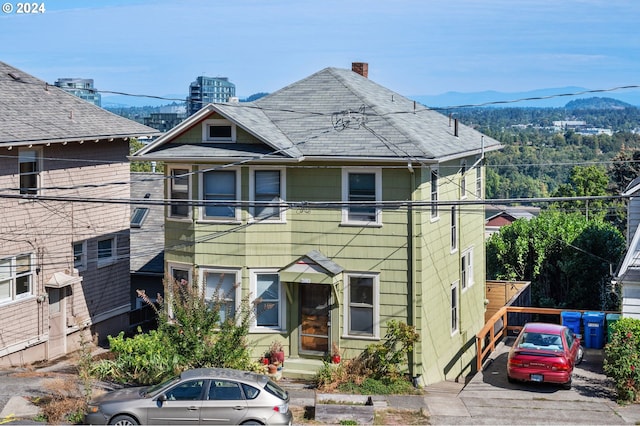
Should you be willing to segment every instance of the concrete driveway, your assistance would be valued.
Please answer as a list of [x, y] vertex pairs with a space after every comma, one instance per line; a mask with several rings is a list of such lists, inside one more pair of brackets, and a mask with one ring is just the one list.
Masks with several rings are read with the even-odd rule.
[[430, 424], [597, 424], [601, 425], [628, 424], [640, 424], [640, 406], [636, 404], [621, 406], [616, 403], [613, 383], [604, 374], [602, 368], [604, 350], [586, 348], [583, 362], [574, 371], [572, 390], [564, 390], [557, 386], [545, 384], [523, 383], [507, 383], [506, 366], [507, 355], [513, 338], [508, 338], [505, 342], [501, 343], [485, 365], [485, 369], [472, 378], [457, 395], [456, 401], [450, 399], [448, 406], [443, 396], [441, 401], [427, 397], [427, 403], [431, 416]]

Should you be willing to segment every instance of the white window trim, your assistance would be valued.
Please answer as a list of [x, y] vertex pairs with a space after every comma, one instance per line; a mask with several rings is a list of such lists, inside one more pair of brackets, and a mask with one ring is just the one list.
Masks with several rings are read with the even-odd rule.
[[[237, 284], [241, 282], [240, 269], [236, 269], [211, 267], [200, 267], [198, 277], [199, 275], [199, 282], [201, 286], [200, 290], [206, 294], [206, 277], [205, 279], [207, 273], [216, 274], [226, 274], [234, 276], [234, 283]], [[238, 312], [240, 308], [240, 304], [242, 295], [242, 290], [241, 285], [237, 285], [234, 291], [235, 311]]]
[[[453, 282], [450, 288], [450, 297], [453, 290], [456, 289], [456, 300], [455, 307], [453, 305], [453, 301], [454, 300], [450, 299], [449, 312], [449, 316], [450, 332], [452, 336], [460, 332], [460, 290], [459, 281], [455, 280], [457, 281]], [[452, 326], [453, 320], [452, 314], [454, 310], [454, 308], [456, 314], [455, 323], [455, 327]]]
[[[283, 202], [286, 200], [286, 177], [285, 168], [278, 167], [276, 168], [253, 168], [250, 170], [249, 193], [251, 202], [255, 202], [255, 171], [265, 171], [276, 170], [280, 172], [280, 201]], [[267, 219], [259, 219], [254, 216], [254, 207], [249, 207], [249, 214], [250, 216], [249, 221], [253, 222], [286, 223], [286, 209], [282, 207], [279, 208], [279, 216]]]
[[[36, 268], [34, 264], [34, 260], [35, 258], [33, 254], [24, 253], [13, 256], [5, 257], [0, 260], [10, 260], [10, 275], [9, 279], [11, 287], [10, 290], [10, 298], [0, 299], [0, 305], [6, 305], [32, 297], [34, 294]], [[16, 294], [16, 281], [17, 277], [16, 266], [16, 261], [18, 257], [28, 256], [29, 258], [30, 271], [29, 276], [29, 291], [19, 295]]]
[[[21, 148], [19, 151], [17, 161], [18, 159], [18, 187], [21, 187], [21, 180], [22, 174], [20, 171], [20, 163], [21, 154], [25, 152], [35, 152], [36, 159], [38, 170], [37, 175], [37, 182], [36, 186], [37, 190], [35, 195], [44, 195], [44, 191], [41, 189], [43, 186], [43, 149], [40, 147], [36, 147], [34, 148]], [[26, 193], [21, 195], [27, 195]]]
[[[226, 119], [209, 119], [202, 122], [202, 141], [205, 142], [228, 143], [236, 143], [236, 125], [230, 121]], [[231, 126], [231, 138], [209, 138], [209, 126]]]
[[482, 199], [482, 191], [483, 187], [482, 182], [482, 170], [480, 158], [479, 156], [476, 161], [477, 166], [476, 164], [475, 186], [475, 193], [477, 199]]
[[[205, 216], [206, 206], [203, 205], [200, 207], [199, 220], [203, 222], [228, 223], [236, 223], [241, 221], [241, 208], [236, 206], [234, 209], [234, 217], [209, 217]], [[238, 202], [240, 200], [241, 188], [241, 174], [239, 169], [235, 168], [224, 168], [219, 171], [231, 171], [235, 173], [235, 198], [234, 202]], [[201, 167], [199, 175], [199, 200], [203, 202], [205, 201], [204, 196], [204, 176], [207, 171], [209, 171], [210, 167]]]
[[[382, 168], [342, 168], [342, 203], [349, 203], [349, 173], [367, 173], [375, 175], [375, 202], [382, 202]], [[342, 220], [341, 225], [362, 226], [371, 226], [376, 227], [382, 225], [382, 208], [376, 206], [375, 217], [375, 221], [355, 221], [349, 219], [349, 205], [342, 206]]]
[[467, 172], [468, 172], [466, 159], [462, 159], [460, 163], [460, 171], [461, 175], [460, 180], [460, 199], [466, 199], [467, 197]]
[[[431, 166], [429, 173], [429, 181], [430, 189], [429, 198], [430, 202], [436, 202], [435, 211], [435, 215], [432, 207], [430, 213], [430, 218], [431, 222], [439, 221], [440, 217], [440, 209], [437, 203], [440, 197], [439, 188], [440, 177], [439, 174], [439, 166]], [[432, 178], [434, 173], [436, 174], [435, 185], [435, 191], [433, 187], [433, 180]], [[435, 201], [433, 197], [434, 192], [435, 194]]]
[[[172, 187], [173, 183], [172, 176], [172, 170], [185, 170], [190, 173], [192, 168], [189, 166], [177, 166], [169, 166], [167, 169], [168, 176], [167, 177], [167, 199], [170, 201], [167, 207], [166, 216], [168, 220], [183, 221], [191, 221], [192, 213], [193, 209], [189, 204], [186, 216], [176, 216], [172, 215], [171, 210], [172, 204], [174, 200], [172, 197]], [[187, 192], [187, 201], [192, 198], [192, 191], [191, 176], [188, 177]]]
[[458, 252], [459, 237], [460, 227], [458, 216], [458, 208], [454, 205], [449, 209], [451, 218], [450, 227], [450, 251], [452, 254]]
[[284, 285], [279, 277], [279, 299], [278, 310], [279, 308], [278, 319], [279, 325], [275, 327], [257, 326], [257, 319], [255, 302], [257, 298], [257, 279], [258, 275], [267, 274], [274, 274], [278, 275], [278, 269], [252, 269], [250, 272], [250, 293], [252, 298], [250, 302], [253, 307], [254, 305], [254, 314], [250, 326], [250, 332], [255, 333], [280, 333], [286, 330], [286, 299]]
[[[367, 340], [380, 340], [380, 295], [379, 274], [365, 273], [344, 273], [344, 280], [343, 303], [343, 315], [344, 319], [343, 324], [343, 337], [345, 338]], [[353, 278], [358, 278], [363, 277], [368, 278], [372, 278], [373, 284], [373, 336], [369, 336], [356, 334], [350, 334], [350, 279]]]
[[466, 283], [463, 279], [462, 273], [462, 269], [461, 270], [461, 282], [462, 292], [464, 292], [468, 289], [473, 286], [474, 282], [474, 275], [473, 248], [469, 248], [461, 254], [461, 267], [466, 258]]
[[[115, 264], [118, 260], [118, 241], [117, 234], [109, 237], [104, 238], [100, 238], [96, 240], [96, 256], [97, 268], [101, 268]], [[111, 255], [107, 258], [99, 258], [99, 242], [107, 240], [112, 240]]]
[[[168, 284], [165, 283], [165, 289], [164, 287], [165, 295], [165, 300], [169, 300], [172, 294], [171, 287], [167, 288], [167, 286], [173, 286], [174, 269], [182, 270], [187, 272], [187, 282], [192, 285], [193, 281], [193, 266], [190, 264], [177, 263], [173, 262], [168, 262], [166, 266], [166, 279], [171, 280]], [[173, 312], [171, 306], [171, 302], [166, 305], [168, 308], [168, 314], [170, 318], [173, 317]]]
[[[87, 244], [86, 239], [85, 241], [79, 242], [73, 242], [72, 245], [72, 254], [74, 258], [73, 265], [73, 267], [79, 271], [83, 271], [86, 270], [87, 266]], [[75, 244], [82, 245], [82, 262], [81, 264], [76, 266], [75, 263], [75, 252], [74, 248]]]

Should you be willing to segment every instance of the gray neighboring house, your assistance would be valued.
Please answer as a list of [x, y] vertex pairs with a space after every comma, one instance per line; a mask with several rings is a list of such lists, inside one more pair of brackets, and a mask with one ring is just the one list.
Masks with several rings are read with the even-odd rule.
[[627, 239], [628, 245], [627, 252], [615, 276], [614, 281], [616, 285], [620, 285], [622, 290], [622, 316], [625, 317], [640, 319], [640, 232], [639, 228], [640, 222], [640, 176], [630, 183], [622, 196], [629, 196], [627, 220]]
[[127, 159], [130, 138], [158, 134], [156, 130], [116, 115], [0, 61], [0, 261], [0, 366], [13, 366], [57, 358], [78, 349], [82, 335], [104, 341], [107, 335], [128, 329], [130, 312], [129, 233], [130, 166]]
[[143, 300], [137, 296], [136, 290], [144, 290], [151, 300], [156, 300], [158, 294], [164, 295], [163, 283], [164, 269], [164, 204], [149, 202], [153, 200], [162, 200], [164, 196], [164, 175], [160, 173], [132, 172], [131, 177], [131, 199], [142, 201], [142, 203], [131, 203], [131, 304], [136, 313], [132, 319], [132, 326], [149, 320], [149, 313]]

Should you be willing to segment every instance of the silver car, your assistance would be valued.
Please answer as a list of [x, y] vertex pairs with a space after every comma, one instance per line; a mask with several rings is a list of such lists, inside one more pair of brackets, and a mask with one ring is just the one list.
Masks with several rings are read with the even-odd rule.
[[261, 374], [229, 369], [203, 368], [188, 370], [176, 377], [155, 386], [128, 388], [113, 391], [100, 396], [90, 402], [84, 419], [86, 424], [132, 425], [144, 424], [161, 425], [181, 425], [256, 424], [292, 425], [292, 414], [289, 408], [289, 394], [266, 376]]

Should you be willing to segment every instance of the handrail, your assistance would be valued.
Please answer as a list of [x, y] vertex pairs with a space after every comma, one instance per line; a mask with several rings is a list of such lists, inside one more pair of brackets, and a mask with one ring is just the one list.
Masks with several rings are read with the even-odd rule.
[[[546, 308], [530, 307], [508, 306], [503, 306], [493, 315], [476, 335], [477, 363], [477, 372], [482, 371], [482, 364], [486, 356], [495, 350], [496, 342], [509, 330], [518, 330], [522, 328], [521, 326], [510, 326], [507, 321], [508, 313], [526, 313], [537, 314], [556, 315], [560, 316], [562, 312], [591, 312], [591, 310]], [[604, 311], [605, 314], [610, 313], [621, 313], [618, 311]], [[496, 331], [496, 324], [499, 324], [499, 330]], [[484, 343], [489, 336], [488, 342]], [[501, 325], [498, 323], [502, 321]]]

